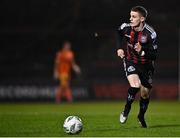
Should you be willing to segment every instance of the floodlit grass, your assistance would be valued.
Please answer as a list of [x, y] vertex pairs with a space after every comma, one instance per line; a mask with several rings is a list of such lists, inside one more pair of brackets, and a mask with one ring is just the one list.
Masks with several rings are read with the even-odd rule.
[[[126, 124], [119, 124], [119, 115], [123, 108], [125, 102], [78, 102], [70, 104], [66, 103], [61, 104], [45, 103], [40, 103], [10, 104], [0, 103], [0, 137], [11, 136], [26, 137], [33, 136], [31, 137], [40, 136], [46, 137], [50, 136], [55, 137], [64, 136], [73, 137], [90, 136], [88, 137], [97, 136], [133, 136], [137, 137], [144, 136], [144, 137], [148, 136], [152, 137], [155, 136], [180, 136], [180, 102], [164, 101], [151, 101], [146, 116], [148, 127], [147, 129], [140, 127], [137, 121], [137, 115], [139, 108], [139, 103], [137, 102], [133, 103], [132, 109]], [[83, 130], [81, 133], [74, 135], [70, 135], [65, 133], [62, 126], [65, 118], [70, 115], [76, 115], [80, 117], [83, 121]]]

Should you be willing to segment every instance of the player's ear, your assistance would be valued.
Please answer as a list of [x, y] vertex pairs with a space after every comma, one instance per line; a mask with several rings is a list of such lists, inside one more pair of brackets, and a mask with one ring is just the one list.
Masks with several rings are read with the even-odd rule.
[[141, 16], [140, 20], [142, 21], [140, 22], [144, 22], [145, 21], [145, 17]]

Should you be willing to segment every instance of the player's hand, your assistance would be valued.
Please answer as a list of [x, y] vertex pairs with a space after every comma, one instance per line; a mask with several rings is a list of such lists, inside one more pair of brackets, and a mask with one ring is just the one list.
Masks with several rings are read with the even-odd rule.
[[72, 66], [74, 71], [75, 71], [77, 75], [81, 75], [81, 71], [80, 67], [76, 64], [72, 64], [74, 65]]
[[124, 50], [122, 49], [118, 49], [117, 51], [117, 55], [122, 58], [124, 58], [125, 54], [124, 55]]
[[134, 48], [136, 52], [140, 53], [140, 52], [142, 49], [142, 47], [140, 43], [138, 43], [140, 42], [136, 43]]

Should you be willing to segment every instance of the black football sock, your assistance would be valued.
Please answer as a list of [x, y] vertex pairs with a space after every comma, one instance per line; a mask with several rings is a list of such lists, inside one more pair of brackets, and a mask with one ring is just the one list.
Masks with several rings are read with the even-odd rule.
[[136, 94], [139, 90], [141, 88], [130, 87], [128, 90], [128, 95], [125, 107], [124, 112], [124, 116], [128, 116], [129, 112], [131, 108], [131, 104], [132, 104], [135, 98]]
[[147, 110], [149, 102], [149, 98], [145, 99], [141, 97], [140, 99], [139, 106], [140, 104], [139, 116], [144, 118], [144, 115]]

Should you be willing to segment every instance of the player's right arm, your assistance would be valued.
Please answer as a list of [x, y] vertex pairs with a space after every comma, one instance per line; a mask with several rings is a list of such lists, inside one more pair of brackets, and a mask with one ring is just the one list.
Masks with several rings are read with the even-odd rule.
[[129, 26], [128, 25], [127, 23], [123, 23], [118, 29], [118, 35], [117, 33], [118, 38], [117, 49], [117, 55], [122, 58], [126, 57], [125, 56], [123, 48], [123, 43], [124, 35], [125, 27]]

